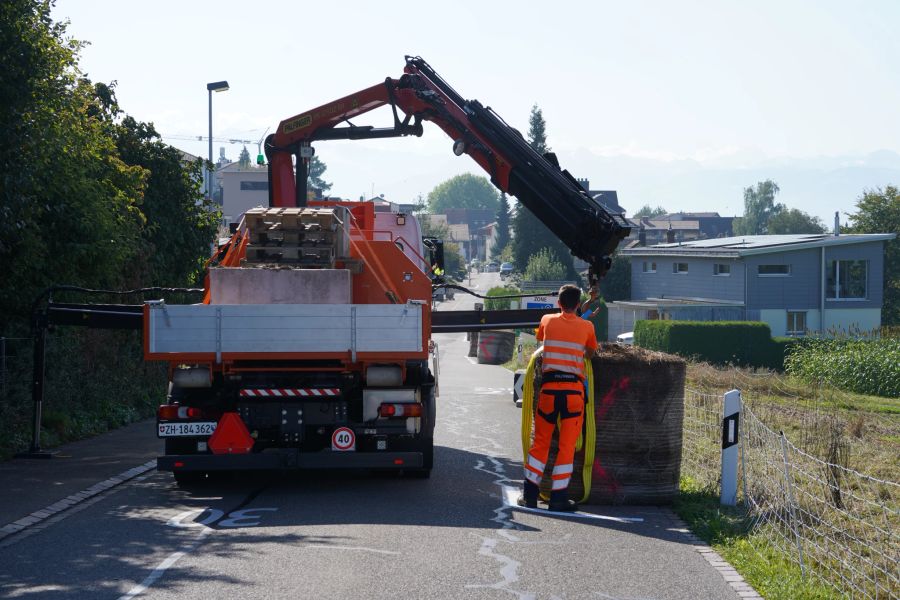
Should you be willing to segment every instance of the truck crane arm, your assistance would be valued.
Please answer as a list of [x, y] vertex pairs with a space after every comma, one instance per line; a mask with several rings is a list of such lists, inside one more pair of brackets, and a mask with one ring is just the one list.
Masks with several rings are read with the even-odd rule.
[[[486, 171], [497, 188], [514, 196], [570, 248], [571, 253], [590, 264], [589, 278], [592, 291], [596, 292], [597, 280], [610, 268], [610, 256], [631, 230], [622, 215], [611, 213], [589, 195], [569, 172], [562, 169], [552, 152], [541, 157], [525, 140], [520, 133], [505, 122], [495, 111], [476, 100], [465, 100], [420, 57], [407, 56], [404, 74], [398, 79], [387, 78], [384, 82], [281, 122], [276, 133], [268, 137], [265, 146], [270, 166], [270, 206], [302, 206], [306, 204], [307, 163], [312, 154], [311, 143], [318, 140], [383, 138], [422, 134], [422, 121], [432, 121], [453, 140], [453, 150], [456, 155], [467, 154]], [[391, 105], [395, 125], [389, 129], [353, 125], [349, 119], [384, 105]], [[296, 156], [297, 176], [295, 181], [292, 156]]]

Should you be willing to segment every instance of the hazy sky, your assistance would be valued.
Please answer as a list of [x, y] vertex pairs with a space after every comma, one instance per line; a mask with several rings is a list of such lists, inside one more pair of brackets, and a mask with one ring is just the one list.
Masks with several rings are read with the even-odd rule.
[[[479, 99], [524, 132], [532, 104], [542, 107], [552, 147], [575, 176], [589, 177], [594, 188], [618, 189], [625, 206], [662, 203], [673, 208], [720, 210], [733, 185], [708, 194], [701, 187], [682, 198], [640, 187], [640, 174], [619, 175], [617, 159], [640, 159], [650, 180], [671, 177], [653, 169], [753, 169], [773, 161], [863, 156], [882, 149], [900, 153], [900, 2], [795, 1], [519, 2], [456, 1], [437, 3], [259, 1], [249, 2], [58, 0], [54, 18], [70, 20], [69, 35], [92, 43], [82, 51], [81, 69], [96, 81], [118, 81], [117, 94], [123, 110], [141, 120], [152, 121], [163, 135], [207, 135], [207, 82], [228, 79], [231, 90], [213, 96], [214, 137], [257, 140], [280, 120], [402, 73], [404, 54], [422, 55], [463, 97]], [[459, 172], [481, 172], [471, 159], [453, 157], [446, 136], [432, 126], [422, 139], [319, 143], [317, 152], [327, 164], [333, 194], [354, 198], [374, 192], [402, 202]], [[388, 125], [390, 114], [383, 109], [354, 120], [358, 124]], [[188, 151], [206, 156], [206, 142], [168, 141]], [[740, 212], [740, 186], [726, 203], [731, 213]], [[829, 209], [804, 202], [792, 203], [824, 217]], [[227, 156], [236, 160], [241, 145], [226, 145]], [[782, 186], [781, 200], [791, 204], [791, 191]], [[797, 189], [796, 198], [808, 198], [809, 190]]]

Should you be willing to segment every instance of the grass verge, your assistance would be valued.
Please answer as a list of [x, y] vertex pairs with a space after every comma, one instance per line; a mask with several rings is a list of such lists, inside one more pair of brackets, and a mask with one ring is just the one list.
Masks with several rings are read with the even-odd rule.
[[689, 478], [683, 476], [680, 487], [680, 494], [672, 507], [692, 532], [708, 544], [726, 560], [767, 600], [836, 600], [842, 597], [834, 589], [811, 577], [803, 577], [798, 566], [789, 560], [769, 543], [762, 533], [749, 533], [750, 523], [743, 508], [721, 506], [715, 493], [698, 485]]

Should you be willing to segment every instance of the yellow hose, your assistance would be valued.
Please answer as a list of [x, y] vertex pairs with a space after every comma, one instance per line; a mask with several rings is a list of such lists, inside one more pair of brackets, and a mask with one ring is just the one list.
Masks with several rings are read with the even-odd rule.
[[[585, 413], [586, 425], [585, 429], [586, 441], [580, 433], [576, 446], [576, 451], [584, 450], [584, 464], [582, 472], [584, 495], [579, 501], [584, 503], [590, 495], [596, 438], [596, 425], [594, 405], [594, 377], [591, 359], [584, 360], [587, 385], [587, 401], [585, 405]], [[536, 353], [531, 358], [526, 369], [523, 387], [521, 432], [522, 438], [523, 464], [527, 463], [527, 459], [531, 444], [531, 435], [533, 423], [534, 377]]]

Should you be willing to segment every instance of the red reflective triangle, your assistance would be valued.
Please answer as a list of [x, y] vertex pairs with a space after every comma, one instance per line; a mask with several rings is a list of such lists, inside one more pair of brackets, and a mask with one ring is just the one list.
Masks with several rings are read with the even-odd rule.
[[213, 434], [209, 439], [208, 446], [213, 454], [241, 454], [248, 453], [253, 446], [254, 441], [238, 414], [233, 412], [228, 412], [223, 414]]

